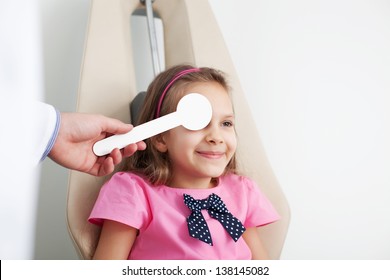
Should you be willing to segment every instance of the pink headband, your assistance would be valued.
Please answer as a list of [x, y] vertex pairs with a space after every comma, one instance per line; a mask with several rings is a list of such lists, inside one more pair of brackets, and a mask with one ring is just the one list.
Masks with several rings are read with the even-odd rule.
[[174, 77], [165, 88], [163, 92], [160, 97], [157, 108], [156, 112], [155, 117], [156, 118], [160, 117], [160, 112], [163, 101], [167, 92], [174, 82], [183, 76], [189, 73], [195, 72], [199, 72], [201, 70], [198, 68], [191, 68], [182, 71], [175, 75]]

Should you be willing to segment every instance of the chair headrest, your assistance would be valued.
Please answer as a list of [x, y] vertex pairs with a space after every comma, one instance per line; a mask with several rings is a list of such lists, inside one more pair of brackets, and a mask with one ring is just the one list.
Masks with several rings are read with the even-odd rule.
[[140, 113], [140, 111], [143, 105], [145, 99], [146, 93], [147, 92], [143, 91], [139, 93], [138, 93], [135, 98], [131, 101], [130, 106], [130, 111], [131, 123], [134, 125], [138, 125], [138, 120]]

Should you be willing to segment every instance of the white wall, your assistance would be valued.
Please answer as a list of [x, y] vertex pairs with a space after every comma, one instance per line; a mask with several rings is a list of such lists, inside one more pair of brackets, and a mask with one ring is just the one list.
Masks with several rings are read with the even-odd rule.
[[[61, 111], [75, 111], [79, 76], [89, 9], [89, 0], [39, 0], [40, 4], [41, 16], [45, 82], [46, 101], [56, 107]], [[36, 233], [36, 240], [35, 259], [76, 259], [77, 255], [70, 240], [67, 230], [65, 213], [66, 205], [68, 171], [49, 160], [45, 160], [42, 165], [41, 186], [39, 198], [38, 215]]]
[[305, 0], [241, 1], [211, 0], [254, 114], [267, 152], [274, 170], [288, 198], [292, 213], [290, 230], [282, 258], [290, 259], [390, 259], [390, 203], [390, 107], [390, 5], [388, 1], [370, 0], [331, 0], [315, 1]]
[[[282, 259], [390, 259], [390, 206], [388, 202], [390, 195], [390, 114], [387, 108], [390, 104], [390, 28], [390, 2], [377, 0], [335, 0], [321, 1], [299, 0], [294, 1], [282, 0], [265, 1], [259, 0], [210, 0], [248, 98], [271, 163], [291, 206], [292, 216], [291, 224]], [[74, 110], [89, 4], [88, 0], [41, 0], [47, 100], [63, 111]], [[43, 167], [36, 248], [36, 259], [70, 259], [76, 257], [66, 230], [65, 209], [67, 171], [46, 160]]]

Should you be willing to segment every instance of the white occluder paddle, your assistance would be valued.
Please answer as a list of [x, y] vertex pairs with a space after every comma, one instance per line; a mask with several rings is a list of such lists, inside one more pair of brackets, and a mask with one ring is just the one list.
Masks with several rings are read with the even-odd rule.
[[187, 129], [192, 130], [198, 130], [202, 129], [208, 125], [212, 116], [212, 107], [208, 99], [203, 95], [196, 93], [189, 93], [180, 99], [176, 111], [153, 120], [135, 127], [127, 133], [123, 134], [114, 135], [99, 141], [94, 144], [93, 151], [97, 156], [102, 156], [110, 153], [113, 149], [118, 148], [120, 149], [132, 143], [136, 143], [181, 125]]

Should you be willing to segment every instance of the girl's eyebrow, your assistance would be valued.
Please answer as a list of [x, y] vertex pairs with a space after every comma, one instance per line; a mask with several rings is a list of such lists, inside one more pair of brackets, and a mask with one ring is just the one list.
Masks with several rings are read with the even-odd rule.
[[223, 119], [234, 119], [235, 117], [236, 116], [232, 113], [230, 113], [224, 114], [223, 113], [219, 115], [215, 115], [215, 117]]

